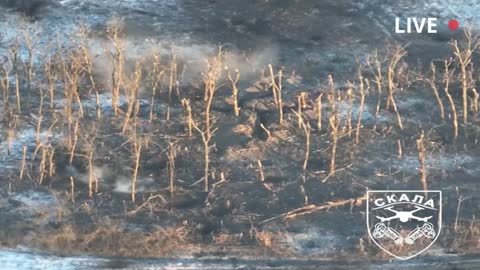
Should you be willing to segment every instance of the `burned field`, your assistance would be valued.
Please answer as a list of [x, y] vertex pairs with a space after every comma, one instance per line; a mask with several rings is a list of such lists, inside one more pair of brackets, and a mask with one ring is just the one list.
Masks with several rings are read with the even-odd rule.
[[[365, 196], [367, 189], [430, 189], [443, 191], [443, 227], [440, 238], [425, 254], [433, 256], [448, 254], [479, 254], [480, 245], [479, 204], [480, 138], [478, 71], [480, 40], [471, 29], [444, 41], [416, 40], [409, 46], [402, 40], [389, 40], [378, 44], [362, 43], [344, 55], [327, 48], [325, 54], [335, 66], [331, 67], [315, 58], [315, 49], [303, 54], [309, 58], [300, 64], [294, 52], [282, 48], [247, 51], [248, 43], [222, 46], [190, 46], [129, 37], [140, 27], [127, 20], [110, 19], [103, 25], [86, 25], [65, 36], [41, 32], [30, 21], [22, 22], [16, 30], [3, 35], [0, 54], [1, 123], [0, 160], [0, 245], [11, 248], [20, 246], [63, 254], [93, 254], [144, 257], [206, 255], [320, 258], [386, 258], [369, 239], [365, 227]], [[256, 34], [264, 36], [294, 23], [275, 24], [268, 29], [259, 26], [269, 23], [239, 18], [247, 14], [239, 14], [227, 22], [239, 35]], [[311, 30], [303, 50], [326, 43], [325, 38]], [[286, 30], [281, 39], [285, 44], [306, 38]], [[442, 52], [428, 55], [427, 48]]]

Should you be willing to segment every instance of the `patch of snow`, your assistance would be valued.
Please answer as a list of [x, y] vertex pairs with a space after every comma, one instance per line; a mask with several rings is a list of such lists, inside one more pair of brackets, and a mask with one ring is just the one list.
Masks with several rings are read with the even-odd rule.
[[[431, 170], [452, 172], [457, 170], [464, 169], [468, 173], [472, 175], [477, 175], [480, 171], [480, 160], [476, 159], [469, 155], [447, 155], [431, 154], [427, 156], [426, 161], [427, 170]], [[420, 163], [417, 156], [406, 156], [401, 160], [395, 161], [394, 166], [405, 172], [410, 172], [416, 170], [420, 167]]]
[[332, 255], [337, 253], [342, 247], [345, 243], [340, 236], [328, 231], [321, 230], [320, 228], [314, 229], [312, 228], [304, 232], [298, 233], [290, 233], [287, 235], [286, 242], [293, 248], [295, 252], [305, 256], [318, 255]]
[[[23, 217], [21, 218], [26, 220], [35, 219], [35, 221], [38, 225], [50, 223], [48, 222], [52, 221], [56, 221], [57, 217], [58, 202], [54, 196], [48, 193], [43, 192], [29, 191], [25, 192], [17, 193], [13, 194], [9, 197], [9, 201], [14, 202], [16, 206], [12, 209], [16, 214], [20, 214]], [[38, 218], [41, 216], [41, 219]]]
[[[4, 165], [6, 165], [8, 161], [17, 160], [21, 160], [23, 155], [23, 147], [24, 145], [28, 146], [30, 151], [35, 147], [36, 143], [36, 129], [32, 127], [29, 127], [16, 132], [14, 137], [10, 143], [6, 140], [0, 142], [0, 162]], [[63, 137], [61, 133], [50, 134], [45, 130], [41, 131], [39, 137], [41, 142], [45, 142]], [[7, 154], [10, 146], [10, 155]]]

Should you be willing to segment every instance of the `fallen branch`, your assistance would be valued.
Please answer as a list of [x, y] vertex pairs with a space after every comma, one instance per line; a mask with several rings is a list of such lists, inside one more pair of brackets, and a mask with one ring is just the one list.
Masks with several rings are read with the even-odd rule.
[[322, 183], [325, 183], [330, 177], [335, 175], [336, 172], [342, 171], [347, 169], [353, 166], [353, 164], [351, 164], [347, 166], [346, 167], [337, 169], [333, 171], [322, 180]]
[[127, 213], [129, 215], [133, 215], [137, 213], [153, 200], [153, 199], [160, 198], [163, 204], [167, 204], [167, 201], [162, 195], [158, 194], [157, 195], [151, 196], [142, 204], [137, 208], [136, 209], [131, 211]]
[[295, 209], [277, 216], [267, 219], [259, 223], [259, 226], [269, 222], [279, 219], [284, 219], [282, 220], [290, 219], [320, 211], [324, 210], [328, 210], [333, 207], [337, 207], [344, 206], [349, 204], [353, 206], [353, 205], [360, 206], [366, 198], [366, 194], [362, 196], [357, 198], [348, 199], [332, 202], [327, 202], [327, 204], [321, 205], [310, 205]]

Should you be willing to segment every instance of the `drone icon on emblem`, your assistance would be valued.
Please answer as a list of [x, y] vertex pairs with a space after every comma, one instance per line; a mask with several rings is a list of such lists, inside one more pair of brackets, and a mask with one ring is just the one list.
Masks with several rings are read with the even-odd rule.
[[390, 217], [384, 217], [376, 216], [381, 222], [385, 222], [390, 221], [395, 219], [399, 219], [400, 221], [404, 223], [409, 221], [410, 219], [414, 219], [418, 221], [426, 222], [434, 216], [422, 217], [420, 217], [413, 215], [414, 213], [425, 209], [425, 208], [417, 206], [415, 206], [415, 209], [411, 211], [397, 211], [393, 209], [393, 206], [390, 206], [390, 207], [383, 208], [387, 210], [388, 210], [394, 213], [395, 213], [395, 215]]

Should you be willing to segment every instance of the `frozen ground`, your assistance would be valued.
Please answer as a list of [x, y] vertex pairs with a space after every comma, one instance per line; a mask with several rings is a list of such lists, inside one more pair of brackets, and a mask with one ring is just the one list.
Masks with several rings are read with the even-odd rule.
[[338, 262], [323, 260], [265, 259], [220, 258], [216, 257], [196, 259], [194, 258], [186, 258], [173, 260], [167, 259], [147, 259], [139, 260], [123, 258], [100, 258], [84, 256], [68, 257], [61, 257], [25, 251], [20, 251], [0, 250], [0, 262], [2, 269], [35, 270], [52, 269], [73, 270], [106, 269], [144, 270], [151, 269], [177, 270], [200, 269], [264, 269], [268, 270], [291, 269], [337, 269], [341, 270], [368, 269], [382, 269], [386, 270], [403, 269], [437, 269], [441, 270], [458, 269], [472, 270], [477, 269], [480, 262], [478, 258], [448, 256], [441, 259], [424, 258], [421, 260], [413, 260], [406, 262], [384, 263], [375, 263], [366, 265], [364, 262]]
[[[273, 0], [223, 1], [165, 0], [120, 0], [64, 0], [57, 2], [41, 11], [35, 23], [18, 24], [18, 15], [0, 10], [0, 31], [2, 38], [0, 46], [0, 56], [7, 53], [8, 46], [21, 28], [38, 35], [38, 46], [44, 48], [56, 37], [51, 33], [58, 33], [67, 46], [71, 34], [76, 32], [80, 22], [95, 30], [91, 50], [98, 53], [102, 50], [106, 38], [100, 35], [110, 19], [116, 16], [125, 18], [129, 50], [129, 57], [135, 58], [146, 54], [151, 48], [151, 44], [161, 44], [166, 52], [174, 44], [180, 58], [188, 63], [189, 71], [198, 72], [204, 68], [203, 58], [221, 44], [227, 44], [227, 48], [233, 52], [230, 64], [242, 70], [252, 78], [268, 63], [284, 64], [295, 70], [305, 78], [300, 85], [306, 88], [317, 87], [319, 78], [325, 78], [328, 73], [335, 73], [339, 81], [355, 72], [355, 57], [370, 52], [387, 38], [403, 42], [411, 42], [409, 49], [411, 62], [420, 58], [422, 63], [427, 63], [432, 59], [449, 55], [445, 40], [458, 35], [445, 28], [449, 19], [458, 19], [462, 26], [468, 24], [477, 30], [480, 26], [480, 4], [441, 0], [423, 1], [403, 0], [327, 1], [291, 1]], [[137, 269], [195, 269], [199, 268], [246, 269], [281, 269], [285, 268], [338, 269], [396, 269], [400, 268], [419, 269], [438, 267], [438, 269], [478, 269], [480, 265], [478, 258], [448, 257], [442, 249], [436, 254], [440, 257], [424, 258], [401, 264], [380, 263], [367, 266], [359, 262], [350, 265], [326, 261], [276, 260], [269, 261], [213, 258], [139, 261], [126, 259], [83, 257], [60, 257], [25, 251], [6, 250], [0, 252], [0, 264], [6, 269], [105, 269], [114, 268]], [[290, 244], [300, 255], [333, 254], [340, 250], [347, 237], [328, 230], [323, 231], [316, 228], [291, 235]], [[393, 33], [395, 16], [439, 16], [441, 32], [438, 36], [397, 36]], [[468, 153], [446, 154], [440, 158], [428, 157], [427, 166], [449, 173], [464, 171], [470, 178], [479, 174], [479, 158]], [[19, 205], [19, 213], [27, 218], [38, 214], [46, 208], [53, 208], [57, 202], [53, 196], [41, 193], [23, 194], [13, 194], [9, 201], [0, 201], [0, 205], [5, 204]], [[406, 155], [403, 159], [391, 161], [379, 156], [372, 167], [380, 174], [387, 170], [403, 172], [415, 171], [418, 167], [418, 161], [415, 155]], [[18, 151], [23, 145], [35, 142], [35, 126], [31, 125], [17, 134], [12, 144], [14, 158], [18, 161], [22, 153]], [[0, 142], [0, 162], [5, 170], [14, 168], [5, 155], [7, 144], [4, 140]], [[414, 96], [398, 103], [405, 110], [418, 106], [419, 100]], [[374, 121], [373, 107], [367, 107], [364, 116], [365, 124]], [[55, 221], [55, 213], [51, 211], [45, 213], [45, 222]], [[100, 96], [106, 109], [111, 100], [107, 94]], [[26, 59], [27, 55], [24, 47], [21, 51], [22, 58]], [[105, 66], [105, 78], [109, 73], [109, 67]], [[478, 196], [474, 191], [465, 196]], [[93, 99], [86, 106], [94, 107]], [[326, 247], [317, 243], [330, 243]], [[35, 61], [42, 61], [41, 56]]]

